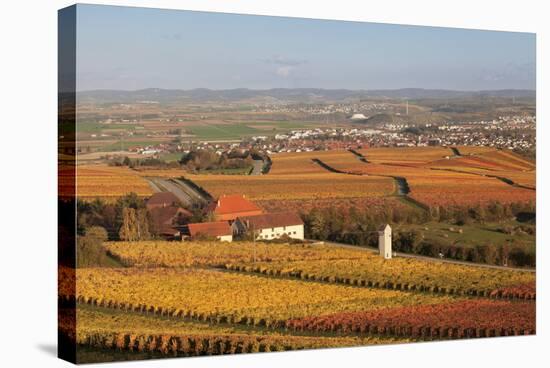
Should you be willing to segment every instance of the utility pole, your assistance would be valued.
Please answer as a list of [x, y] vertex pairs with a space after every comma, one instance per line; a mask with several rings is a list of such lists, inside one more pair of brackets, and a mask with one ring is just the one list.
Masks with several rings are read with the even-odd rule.
[[406, 100], [406, 114], [407, 116], [409, 111], [408, 104], [408, 100]]
[[253, 222], [252, 226], [253, 242], [253, 262], [255, 265], [256, 261], [256, 241], [255, 226]]

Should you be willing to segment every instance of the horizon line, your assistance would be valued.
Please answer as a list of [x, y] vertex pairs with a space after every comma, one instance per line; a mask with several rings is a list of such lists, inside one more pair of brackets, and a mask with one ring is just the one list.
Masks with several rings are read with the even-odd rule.
[[475, 90], [477, 89], [466, 90], [446, 88], [434, 88], [412, 87], [388, 88], [359, 89], [341, 88], [306, 87], [291, 88], [287, 87], [257, 88], [240, 87], [230, 88], [212, 88], [204, 87], [180, 88], [144, 87], [146, 88], [132, 89], [115, 89], [111, 88], [99, 89], [88, 89], [75, 91], [76, 93], [91, 92], [114, 91], [129, 92], [133, 92], [149, 90], [178, 91], [192, 91], [197, 90], [220, 91], [230, 91], [239, 90], [260, 91], [283, 90], [307, 90], [311, 89], [329, 91], [336, 91], [340, 90], [358, 92], [381, 91], [417, 90], [432, 91], [468, 92], [506, 91], [523, 91], [536, 92], [536, 89], [520, 88], [481, 89]]

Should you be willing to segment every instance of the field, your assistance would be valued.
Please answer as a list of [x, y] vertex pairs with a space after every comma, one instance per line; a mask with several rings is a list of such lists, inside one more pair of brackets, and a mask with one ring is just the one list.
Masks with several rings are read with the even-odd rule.
[[408, 186], [408, 196], [424, 206], [483, 205], [496, 201], [503, 203], [520, 202], [534, 202], [536, 194], [536, 176], [533, 163], [509, 152], [486, 148], [470, 147], [457, 147], [463, 156], [454, 156], [452, 149], [440, 147], [415, 147], [411, 148], [372, 148], [359, 150], [358, 154], [363, 156], [368, 162], [364, 162], [354, 153], [342, 150], [276, 154], [272, 156], [272, 167], [268, 174], [259, 176], [214, 174], [194, 175], [180, 169], [149, 169], [131, 170], [126, 168], [101, 166], [80, 166], [78, 189], [80, 198], [116, 197], [132, 191], [141, 196], [151, 195], [151, 187], [138, 176], [185, 177], [194, 182], [215, 197], [225, 194], [243, 194], [252, 200], [257, 201], [265, 208], [280, 209], [287, 205], [297, 209], [302, 202], [305, 208], [315, 207], [315, 201], [321, 207], [347, 205], [354, 202], [361, 205], [371, 205], [379, 208], [385, 206], [401, 206], [394, 197], [398, 190], [394, 177], [404, 178]]
[[[341, 332], [356, 331], [375, 331], [379, 333], [387, 331], [396, 335], [418, 338], [464, 338], [532, 334], [535, 330], [535, 305], [531, 303], [517, 303], [506, 301], [467, 300], [446, 304], [417, 306], [356, 313], [343, 313], [326, 316], [305, 318], [289, 321], [289, 327], [302, 331], [337, 331]], [[502, 324], [503, 319], [507, 322], [507, 326], [503, 329]]]
[[[535, 334], [535, 272], [446, 262], [435, 259], [397, 256], [387, 261], [370, 249], [319, 243], [294, 244], [254, 242], [174, 241], [151, 240], [130, 242], [116, 241], [103, 242], [103, 248], [115, 263], [72, 270], [61, 269], [60, 307], [71, 301], [72, 281], [76, 278], [77, 326], [73, 338], [79, 345], [79, 361], [84, 362], [146, 358], [224, 354], [380, 344], [433, 340]], [[424, 148], [415, 147], [285, 153], [273, 155], [270, 173], [258, 175], [191, 174], [182, 169], [134, 169], [96, 165], [79, 165], [78, 197], [89, 199], [98, 197], [111, 200], [132, 191], [144, 198], [152, 193], [147, 177], [185, 178], [215, 197], [225, 194], [244, 195], [268, 212], [281, 210], [308, 211], [314, 208], [357, 208], [371, 215], [389, 208], [414, 208], [415, 213], [428, 214], [432, 207], [466, 206], [470, 208], [494, 202], [529, 202], [535, 200], [536, 186], [534, 164], [510, 152], [485, 148], [459, 147], [454, 150], [442, 147]], [[480, 246], [510, 244], [534, 256], [535, 225], [507, 217], [492, 221], [455, 224], [442, 220], [392, 221], [396, 237], [413, 230], [425, 241], [457, 248], [475, 248]], [[70, 337], [71, 320], [67, 318], [65, 333]]]
[[137, 175], [131, 169], [120, 167], [113, 167], [99, 165], [95, 166], [77, 166], [77, 196], [81, 199], [88, 199], [99, 198], [112, 200], [129, 193], [133, 192], [142, 197], [149, 196], [153, 193], [152, 189], [146, 181]]
[[388, 204], [388, 198], [395, 190], [393, 180], [381, 177], [371, 177], [349, 176], [322, 171], [318, 173], [310, 173], [251, 176], [205, 175], [185, 175], [185, 177], [200, 186], [215, 198], [224, 194], [242, 194], [267, 209], [303, 208], [304, 209], [317, 206], [343, 206], [353, 202], [357, 205], [369, 205], [379, 207]]
[[[155, 317], [124, 313], [114, 310], [91, 308], [83, 306], [78, 309], [77, 316], [79, 327], [76, 339], [80, 345], [78, 361], [91, 362], [98, 357], [98, 348], [106, 355], [108, 360], [114, 360], [125, 351], [132, 353], [131, 357], [156, 358], [167, 356], [195, 356], [209, 354], [226, 354], [249, 353], [264, 351], [281, 351], [318, 348], [357, 346], [411, 342], [415, 339], [409, 338], [362, 336], [339, 336], [335, 334], [327, 334], [320, 336], [313, 334], [292, 335], [288, 332], [269, 332], [264, 329], [238, 325], [210, 325], [198, 322], [176, 320], [160, 316]], [[87, 348], [92, 348], [91, 353], [86, 354]], [[122, 360], [128, 359], [124, 354]]]
[[[288, 350], [395, 343], [429, 340], [531, 334], [535, 332], [534, 273], [492, 269], [404, 258], [385, 260], [366, 250], [338, 247], [331, 245], [309, 245], [193, 242], [180, 243], [155, 241], [151, 242], [112, 242], [105, 244], [109, 252], [127, 266], [123, 268], [80, 268], [75, 272], [61, 268], [60, 274], [65, 282], [59, 291], [62, 298], [71, 292], [70, 280], [76, 277], [77, 325], [74, 338], [80, 346], [81, 362], [93, 361], [94, 352], [115, 361], [122, 352], [131, 356], [156, 357]], [[73, 320], [67, 317], [61, 321], [61, 328], [70, 336]]]
[[535, 253], [535, 234], [530, 234], [518, 232], [512, 235], [502, 232], [503, 228], [508, 227], [513, 228], [522, 224], [511, 220], [503, 222], [477, 224], [475, 223], [462, 225], [459, 232], [459, 227], [444, 223], [431, 222], [420, 225], [412, 225], [402, 224], [394, 227], [394, 231], [408, 231], [413, 230], [418, 231], [423, 238], [429, 240], [434, 240], [438, 243], [447, 245], [458, 244], [465, 246], [474, 246], [482, 244], [505, 244], [513, 239], [514, 243], [518, 246], [526, 248], [529, 253]]
[[418, 166], [454, 155], [451, 149], [443, 147], [405, 147], [403, 148], [372, 148], [360, 150], [359, 152], [365, 155], [370, 162], [378, 164]]
[[[361, 249], [340, 248], [328, 245], [299, 245], [236, 243], [221, 246], [214, 243], [190, 243], [174, 244], [170, 242], [141, 242], [137, 244], [122, 242], [107, 243], [107, 249], [125, 264], [143, 267], [177, 267], [204, 266], [221, 267], [242, 272], [270, 274], [345, 283], [346, 279], [353, 284], [368, 283], [382, 287], [388, 283], [395, 285], [408, 285], [407, 289], [428, 289], [443, 289], [454, 294], [463, 294], [475, 289], [478, 294], [490, 294], [500, 288], [529, 284], [534, 285], [534, 275], [526, 272], [515, 272], [482, 268], [405, 258], [399, 258], [387, 261], [375, 254]], [[257, 262], [253, 263], [254, 247]]]
[[[515, 183], [522, 184], [534, 188], [535, 173], [532, 169], [532, 164], [509, 153], [495, 150], [481, 153], [484, 160], [500, 170], [480, 169], [477, 156], [469, 156], [462, 158], [445, 159], [444, 153], [452, 154], [451, 149], [437, 148], [375, 148], [358, 151], [369, 163], [361, 162], [357, 156], [345, 151], [333, 152], [321, 152], [316, 155], [323, 163], [338, 171], [372, 177], [401, 177], [406, 179], [410, 190], [409, 197], [427, 206], [467, 205], [472, 206], [498, 201], [503, 203], [535, 201], [535, 191], [530, 188], [517, 187], [496, 177], [507, 178]], [[305, 157], [300, 163], [305, 166], [310, 159]], [[298, 158], [295, 158], [294, 166], [299, 167]], [[512, 164], [515, 170], [511, 171]]]
[[342, 198], [379, 197], [390, 195], [394, 189], [392, 179], [376, 177], [350, 177], [329, 173], [320, 173], [307, 175], [302, 174], [292, 175], [279, 175], [249, 176], [237, 177], [222, 175], [186, 175], [186, 177], [201, 186], [215, 197], [225, 194], [245, 194], [249, 199], [258, 201], [280, 200]]
[[320, 315], [348, 311], [368, 310], [398, 306], [444, 303], [454, 299], [453, 297], [438, 297], [427, 295], [387, 290], [374, 289], [271, 278], [253, 275], [238, 274], [215, 270], [163, 269], [144, 269], [115, 270], [95, 269], [77, 270], [77, 297], [84, 301], [101, 305], [101, 303], [138, 306], [151, 311], [161, 310], [177, 316], [186, 316], [200, 320], [228, 321], [235, 323], [269, 326], [282, 325], [287, 319], [314, 315]]

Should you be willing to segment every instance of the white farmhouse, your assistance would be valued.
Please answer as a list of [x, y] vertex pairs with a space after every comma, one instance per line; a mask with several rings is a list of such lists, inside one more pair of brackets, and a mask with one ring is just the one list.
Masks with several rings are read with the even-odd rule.
[[388, 223], [380, 227], [379, 230], [378, 247], [379, 245], [379, 254], [386, 259], [392, 259], [392, 230]]
[[243, 235], [249, 232], [253, 232], [257, 240], [270, 240], [279, 238], [285, 235], [291, 238], [304, 240], [304, 224], [299, 215], [293, 212], [281, 212], [279, 213], [270, 213], [251, 216], [238, 217], [233, 224], [233, 230], [235, 234]]

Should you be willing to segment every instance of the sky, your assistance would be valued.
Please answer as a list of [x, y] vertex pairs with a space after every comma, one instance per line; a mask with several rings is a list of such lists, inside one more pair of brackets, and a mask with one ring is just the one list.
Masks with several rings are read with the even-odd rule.
[[245, 88], [256, 89], [285, 88], [312, 88], [368, 90], [379, 89], [417, 88], [462, 90], [535, 89], [535, 34], [524, 33], [413, 26], [245, 15], [93, 5], [77, 5], [77, 90], [113, 89], [132, 90], [147, 88], [188, 89], [198, 88], [221, 89]]

